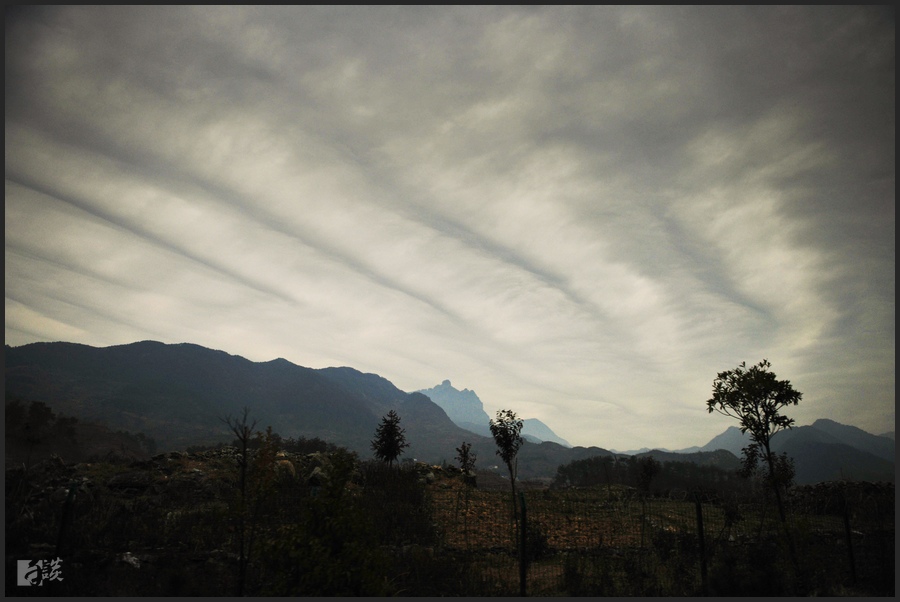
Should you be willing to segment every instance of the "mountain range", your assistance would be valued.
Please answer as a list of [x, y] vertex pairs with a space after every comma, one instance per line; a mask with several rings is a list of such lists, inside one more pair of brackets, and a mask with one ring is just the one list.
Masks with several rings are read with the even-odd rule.
[[[402, 391], [381, 376], [363, 373], [350, 367], [306, 368], [281, 359], [261, 363], [189, 343], [175, 344], [146, 341], [102, 348], [67, 342], [36, 343], [15, 347], [5, 346], [5, 388], [6, 400], [41, 401], [57, 413], [152, 437], [161, 451], [183, 449], [189, 446], [230, 442], [235, 438], [223, 420], [240, 415], [245, 406], [261, 430], [269, 426], [283, 437], [317, 437], [357, 452], [362, 457], [372, 457], [371, 442], [380, 420], [392, 409], [399, 413], [409, 446], [403, 457], [434, 463], [455, 463], [456, 449], [467, 441], [477, 457], [476, 468], [493, 469], [500, 464], [493, 439], [458, 427], [437, 404], [421, 393]], [[518, 455], [521, 478], [552, 477], [558, 465], [595, 455], [610, 455], [609, 451], [595, 447], [568, 448], [553, 442], [525, 445]]]
[[[431, 389], [409, 393], [400, 390], [385, 378], [346, 367], [311, 369], [280, 359], [256, 363], [242, 357], [188, 343], [173, 344], [145, 341], [102, 348], [66, 342], [36, 343], [15, 347], [5, 346], [5, 391], [7, 400], [42, 401], [54, 412], [153, 437], [161, 451], [233, 440], [224, 419], [238, 416], [246, 406], [261, 429], [269, 426], [284, 437], [317, 437], [371, 457], [370, 443], [380, 419], [391, 410], [398, 412], [410, 446], [403, 456], [433, 463], [455, 463], [456, 449], [464, 442], [471, 444], [479, 468], [496, 468], [500, 463], [492, 438], [483, 431], [488, 416], [474, 391], [454, 389], [448, 380]], [[826, 419], [776, 435], [777, 451], [785, 451], [795, 458], [799, 483], [842, 478], [864, 480], [894, 480], [894, 438], [880, 437]], [[600, 447], [572, 447], [539, 420], [527, 419], [523, 430], [530, 442], [519, 450], [519, 475], [523, 478], [553, 478], [559, 465], [591, 457], [615, 454]], [[728, 456], [736, 461], [747, 438], [734, 426], [702, 447], [674, 452], [651, 450], [644, 452], [666, 462], [681, 458], [698, 463], [732, 463]]]
[[[458, 426], [479, 435], [486, 437], [491, 437], [490, 426], [490, 418], [484, 409], [482, 402], [475, 392], [468, 389], [459, 390], [453, 387], [449, 380], [444, 380], [441, 384], [429, 389], [417, 391], [427, 396], [447, 413], [448, 417]], [[532, 418], [523, 419], [522, 435], [526, 440], [536, 443], [550, 441], [571, 449], [572, 445], [560, 437], [545, 424], [538, 419]]]
[[[776, 433], [771, 437], [772, 450], [776, 453], [786, 453], [794, 459], [797, 472], [796, 479], [797, 483], [810, 483], [847, 478], [857, 480], [893, 480], [895, 460], [895, 443], [892, 438], [874, 435], [853, 426], [844, 425], [828, 419], [818, 419], [810, 425], [796, 427]], [[750, 443], [749, 435], [741, 432], [738, 427], [732, 426], [695, 451], [727, 450], [738, 456], [742, 456], [742, 449]]]

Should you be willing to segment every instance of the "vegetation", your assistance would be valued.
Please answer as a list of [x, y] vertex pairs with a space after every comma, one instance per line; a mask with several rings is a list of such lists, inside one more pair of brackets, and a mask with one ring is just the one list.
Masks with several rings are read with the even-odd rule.
[[790, 405], [797, 405], [803, 394], [793, 389], [789, 380], [778, 380], [775, 374], [769, 370], [771, 363], [764, 359], [758, 364], [747, 369], [745, 361], [735, 369], [719, 373], [713, 384], [713, 397], [707, 401], [708, 412], [714, 411], [739, 420], [741, 433], [749, 433], [751, 442], [743, 451], [743, 474], [751, 476], [759, 470], [759, 464], [763, 464], [764, 477], [774, 493], [781, 521], [786, 522], [782, 491], [792, 482], [794, 472], [791, 460], [784, 453], [780, 456], [771, 451], [771, 438], [776, 432], [793, 427], [794, 420], [780, 413], [783, 408]]
[[[281, 450], [288, 452], [301, 454], [322, 453], [328, 453], [338, 451], [341, 447], [317, 437], [308, 438], [301, 436], [296, 438], [290, 437], [284, 438], [280, 434], [272, 432], [273, 444]], [[234, 439], [230, 444], [223, 442], [213, 445], [196, 445], [188, 446], [185, 451], [189, 453], [193, 453], [221, 449], [228, 447], [241, 447], [240, 439]], [[257, 449], [260, 444], [258, 440], [251, 438], [248, 444], [248, 449], [252, 450]]]
[[459, 448], [456, 448], [457, 454], [456, 459], [458, 462], [466, 483], [471, 484], [475, 473], [474, 472], [475, 463], [477, 459], [477, 455], [471, 448], [471, 443], [463, 442]]
[[157, 443], [143, 433], [132, 433], [123, 430], [113, 431], [102, 425], [80, 421], [76, 418], [55, 413], [43, 402], [11, 398], [5, 402], [5, 449], [7, 466], [20, 465], [28, 466], [53, 454], [63, 458], [69, 462], [95, 461], [103, 459], [125, 458], [134, 460], [147, 458], [156, 453]]
[[[248, 496], [248, 492], [249, 444], [256, 425], [256, 421], [249, 422], [249, 408], [245, 407], [240, 418], [227, 417], [222, 420], [236, 437], [240, 454], [238, 459], [239, 477], [239, 494], [237, 506], [234, 510], [237, 520], [237, 545], [239, 556], [237, 596], [243, 596], [245, 590], [246, 574], [255, 531], [256, 521], [249, 520], [250, 506]], [[256, 502], [254, 508], [258, 513], [261, 497], [257, 491]], [[251, 525], [251, 530], [248, 537], [247, 528], [248, 521]]]
[[[233, 444], [139, 457], [111, 456], [104, 461], [76, 464], [43, 454], [46, 441], [63, 440], [78, 423], [59, 419], [43, 405], [7, 404], [8, 425], [30, 425], [12, 436], [40, 460], [7, 470], [7, 575], [16, 575], [11, 559], [61, 557], [66, 580], [40, 588], [16, 588], [8, 576], [6, 595], [108, 596], [113, 595], [295, 596], [498, 595], [525, 591], [539, 595], [894, 595], [893, 484], [858, 490], [851, 485], [781, 498], [774, 513], [769, 498], [757, 494], [756, 481], [785, 485], [787, 472], [761, 436], [745, 453], [743, 474], [762, 464], [759, 478], [745, 479], [736, 471], [681, 462], [661, 462], [652, 457], [594, 457], [560, 466], [551, 489], [516, 480], [523, 422], [510, 410], [499, 411], [489, 425], [513, 493], [513, 529], [509, 528], [504, 480], [498, 475], [474, 486], [475, 455], [468, 442], [456, 449], [460, 469], [405, 461], [393, 466], [408, 444], [395, 411], [385, 416], [372, 443], [376, 461], [361, 461], [356, 454], [318, 439], [284, 439], [269, 427], [259, 432], [246, 407], [240, 416], [221, 419], [235, 438]], [[731, 415], [748, 411], [747, 430], [768, 421], [770, 434], [793, 423], [779, 413], [792, 388], [764, 374], [744, 381], [745, 365], [735, 372], [720, 374], [709, 408]], [[772, 389], [752, 411], [744, 403], [761, 391]], [[518, 514], [517, 486], [521, 497], [527, 516]], [[769, 375], [766, 361], [755, 367]]]
[[[736, 471], [713, 466], [704, 466], [689, 462], [677, 462], [671, 461], [649, 463], [645, 457], [625, 456], [595, 456], [559, 466], [551, 487], [558, 489], [577, 487], [581, 488], [603, 486], [610, 490], [614, 486], [627, 486], [658, 496], [686, 497], [690, 491], [717, 491], [734, 495], [747, 494], [752, 485]], [[646, 479], [648, 469], [652, 474], [650, 479]]]
[[[29, 469], [7, 470], [7, 558], [62, 557], [64, 580], [36, 588], [19, 588], [7, 581], [7, 595], [124, 596], [232, 596], [240, 589], [250, 596], [337, 595], [506, 595], [518, 592], [520, 557], [527, 563], [528, 589], [534, 595], [697, 595], [703, 592], [700, 565], [708, 559], [708, 593], [715, 595], [843, 595], [893, 595], [893, 485], [866, 488], [843, 483], [837, 490], [808, 488], [803, 499], [791, 497], [791, 527], [803, 560], [796, 570], [786, 563], [784, 541], [772, 527], [778, 516], [752, 489], [706, 491], [703, 504], [706, 557], [697, 544], [696, 503], [693, 496], [664, 495], [666, 483], [687, 474], [664, 462], [648, 488], [656, 496], [646, 497], [636, 488], [640, 474], [640, 460], [584, 464], [578, 474], [596, 484], [578, 488], [532, 489], [521, 483], [528, 510], [525, 549], [518, 548], [507, 521], [508, 487], [467, 486], [461, 469], [410, 463], [392, 466], [380, 460], [364, 461], [345, 449], [301, 454], [279, 450], [277, 434], [268, 429], [250, 433], [246, 451], [229, 445], [195, 453], [168, 452], [144, 461], [123, 460], [73, 465], [46, 458]], [[605, 466], [612, 479], [632, 479], [633, 486], [606, 481]], [[847, 541], [851, 541], [856, 573], [850, 572]], [[698, 467], [697, 474], [718, 475], [712, 467]], [[853, 529], [849, 540], [844, 529], [844, 516]], [[285, 461], [296, 470], [281, 470]]]
[[525, 442], [521, 434], [523, 423], [512, 410], [499, 410], [496, 415], [496, 419], [490, 419], [489, 427], [497, 447], [496, 454], [500, 456], [508, 471], [512, 495], [513, 521], [515, 531], [518, 537], [519, 529], [518, 504], [516, 497], [517, 457], [518, 451]]
[[477, 485], [476, 476], [474, 469], [477, 456], [471, 449], [471, 445], [463, 441], [460, 447], [456, 448], [457, 454], [456, 459], [459, 463], [460, 468], [465, 486], [464, 507], [464, 532], [466, 536], [466, 546], [468, 549], [468, 515], [472, 488]]
[[399, 426], [400, 421], [400, 417], [394, 410], [390, 410], [388, 414], [382, 418], [382, 420], [376, 430], [375, 437], [371, 444], [372, 449], [377, 459], [387, 463], [391, 466], [409, 445], [406, 441], [405, 436], [405, 429]]
[[644, 494], [649, 494], [651, 484], [655, 476], [661, 471], [661, 464], [651, 456], [640, 457], [637, 462], [638, 466], [639, 487]]

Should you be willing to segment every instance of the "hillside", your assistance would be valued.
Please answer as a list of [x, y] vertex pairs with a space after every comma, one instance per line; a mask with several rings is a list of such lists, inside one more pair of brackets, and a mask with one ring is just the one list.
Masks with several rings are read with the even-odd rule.
[[[238, 416], [245, 406], [261, 430], [268, 426], [285, 438], [318, 438], [350, 449], [364, 458], [371, 457], [370, 443], [380, 419], [391, 409], [398, 412], [410, 446], [403, 457], [438, 464], [454, 464], [460, 443], [470, 442], [479, 469], [505, 473], [489, 433], [478, 434], [455, 423], [440, 405], [421, 392], [405, 393], [380, 375], [363, 373], [350, 367], [306, 368], [281, 359], [260, 362], [191, 344], [167, 344], [145, 341], [131, 344], [100, 348], [71, 343], [41, 343], [5, 348], [6, 400], [42, 401], [57, 414], [100, 425], [110, 431], [126, 431], [152, 439], [160, 451], [183, 450], [190, 446], [230, 442], [234, 439], [223, 418]], [[799, 485], [825, 479], [894, 480], [894, 440], [828, 420], [820, 420], [811, 425], [777, 433], [772, 442], [775, 452], [787, 451], [795, 460]], [[520, 478], [553, 479], [558, 466], [588, 457], [613, 455], [601, 447], [568, 447], [564, 440], [539, 442], [529, 436], [518, 457]], [[681, 451], [708, 452], [724, 449], [738, 458], [749, 440], [734, 425], [702, 447]], [[482, 419], [487, 415], [475, 392], [463, 390], [469, 412], [451, 408], [454, 416]], [[651, 450], [651, 454], [667, 461], [704, 462], [712, 456]], [[523, 422], [540, 438], [555, 437], [555, 433], [530, 419]], [[435, 389], [456, 391], [447, 380]]]
[[[371, 457], [370, 443], [380, 419], [391, 409], [398, 412], [410, 446], [402, 457], [433, 463], [455, 463], [456, 449], [466, 440], [478, 456], [478, 469], [499, 465], [493, 440], [458, 427], [441, 408], [422, 393], [404, 393], [385, 378], [346, 367], [313, 369], [295, 365], [283, 359], [260, 362], [191, 344], [168, 345], [150, 340], [131, 344], [102, 348], [70, 343], [38, 343], [5, 349], [7, 399], [41, 400], [55, 412], [82, 420], [106, 425], [110, 429], [142, 433], [154, 440], [161, 451], [185, 449], [189, 446], [229, 442], [234, 438], [222, 418], [238, 416], [246, 405], [260, 430], [268, 426], [284, 437], [320, 438], [356, 452], [363, 458]], [[599, 448], [567, 448], [554, 443], [528, 443], [519, 454], [519, 473], [522, 478], [552, 477], [558, 465], [589, 454], [610, 453]]]
[[[895, 481], [894, 461], [895, 445], [893, 440], [886, 437], [873, 435], [853, 426], [843, 425], [831, 420], [819, 419], [811, 425], [795, 427], [789, 430], [777, 432], [772, 438], [772, 448], [775, 453], [786, 453], [794, 459], [796, 473], [795, 480], [797, 484], [811, 484], [828, 480]], [[749, 435], [741, 433], [739, 427], [731, 426], [701, 447], [701, 451], [725, 450], [740, 458], [744, 447], [750, 443]]]
[[688, 462], [702, 466], [710, 466], [719, 468], [728, 471], [738, 470], [740, 463], [739, 458], [729, 451], [720, 449], [712, 451], [695, 452], [687, 454], [674, 452], [669, 452], [655, 449], [646, 452], [635, 454], [636, 458], [651, 457], [660, 462]]
[[232, 436], [222, 418], [239, 414], [245, 405], [260, 427], [270, 426], [284, 437], [317, 437], [342, 445], [368, 458], [371, 438], [381, 417], [393, 408], [400, 414], [411, 445], [407, 454], [428, 459], [453, 458], [452, 449], [471, 434], [453, 424], [442, 410], [423, 395], [405, 393], [381, 377], [346, 368], [311, 369], [295, 365], [282, 359], [258, 363], [244, 358], [190, 344], [169, 345], [146, 341], [128, 345], [100, 348], [68, 343], [40, 343], [14, 348], [6, 347], [6, 397], [43, 401], [55, 411], [82, 420], [106, 423], [110, 428], [141, 432], [153, 438], [162, 450], [183, 450], [186, 446], [230, 441]]

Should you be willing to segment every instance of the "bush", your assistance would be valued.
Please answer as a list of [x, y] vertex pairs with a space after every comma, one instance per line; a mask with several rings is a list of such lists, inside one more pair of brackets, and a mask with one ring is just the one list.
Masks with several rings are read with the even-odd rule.
[[260, 547], [259, 563], [260, 594], [267, 596], [384, 596], [390, 591], [384, 575], [388, 574], [389, 560], [379, 546], [373, 524], [354, 501], [348, 496], [337, 499], [305, 497], [296, 509], [297, 519], [295, 523], [279, 527], [263, 536]]
[[436, 537], [436, 531], [425, 489], [417, 472], [411, 468], [391, 468], [382, 462], [364, 462], [360, 467], [361, 479], [363, 487], [359, 501], [364, 511], [377, 526], [380, 544], [395, 546], [415, 543], [426, 546], [434, 544]]

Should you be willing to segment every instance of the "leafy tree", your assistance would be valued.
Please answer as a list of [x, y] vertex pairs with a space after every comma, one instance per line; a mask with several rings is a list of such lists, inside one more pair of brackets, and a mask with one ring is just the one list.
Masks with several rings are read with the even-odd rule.
[[465, 486], [465, 496], [464, 501], [465, 505], [464, 524], [464, 532], [467, 549], [469, 544], [468, 533], [468, 515], [470, 496], [470, 489], [475, 483], [474, 467], [477, 456], [471, 449], [471, 443], [463, 442], [459, 448], [456, 448], [457, 454], [456, 458], [463, 473], [463, 478]]
[[28, 409], [27, 418], [23, 428], [25, 435], [25, 440], [30, 452], [33, 447], [44, 442], [56, 417], [50, 408], [42, 402], [32, 401]]
[[650, 491], [650, 485], [653, 479], [661, 470], [661, 465], [656, 459], [651, 456], [646, 456], [639, 459], [637, 463], [638, 469], [638, 480], [640, 489], [647, 495]]
[[392, 466], [393, 462], [402, 454], [404, 449], [410, 447], [405, 438], [405, 429], [399, 426], [400, 418], [394, 410], [391, 410], [382, 420], [376, 430], [375, 437], [371, 444], [372, 449], [376, 457]]
[[512, 410], [498, 410], [496, 420], [490, 419], [490, 430], [498, 448], [496, 453], [501, 457], [509, 472], [512, 495], [513, 517], [513, 535], [520, 552], [520, 579], [521, 595], [524, 596], [526, 580], [525, 575], [527, 562], [525, 546], [526, 542], [520, 529], [518, 507], [516, 495], [517, 454], [524, 441], [521, 435], [523, 423]]
[[777, 380], [776, 375], [768, 369], [772, 366], [768, 360], [764, 359], [748, 369], [744, 361], [737, 368], [719, 373], [713, 384], [713, 397], [707, 401], [709, 414], [714, 411], [739, 420], [741, 433], [749, 433], [751, 442], [743, 451], [743, 473], [748, 476], [757, 471], [762, 463], [764, 477], [775, 495], [781, 522], [786, 523], [785, 511], [782, 498], [781, 489], [789, 485], [793, 477], [793, 466], [786, 454], [779, 456], [771, 451], [771, 437], [779, 431], [792, 428], [794, 420], [780, 413], [783, 408], [790, 405], [797, 405], [803, 395], [794, 389], [788, 380]]
[[17, 432], [21, 425], [25, 420], [27, 410], [20, 400], [14, 399], [6, 402], [5, 407], [6, 431], [7, 437]]
[[338, 446], [316, 437], [309, 439], [301, 436], [296, 439], [292, 438], [285, 439], [282, 443], [283, 449], [286, 451], [307, 454], [318, 452], [324, 453], [336, 451]]
[[490, 418], [490, 430], [498, 448], [496, 452], [502, 459], [508, 470], [510, 478], [515, 523], [518, 527], [518, 511], [516, 501], [517, 454], [524, 441], [521, 435], [523, 423], [512, 410], [498, 410], [496, 416], [496, 420]]

